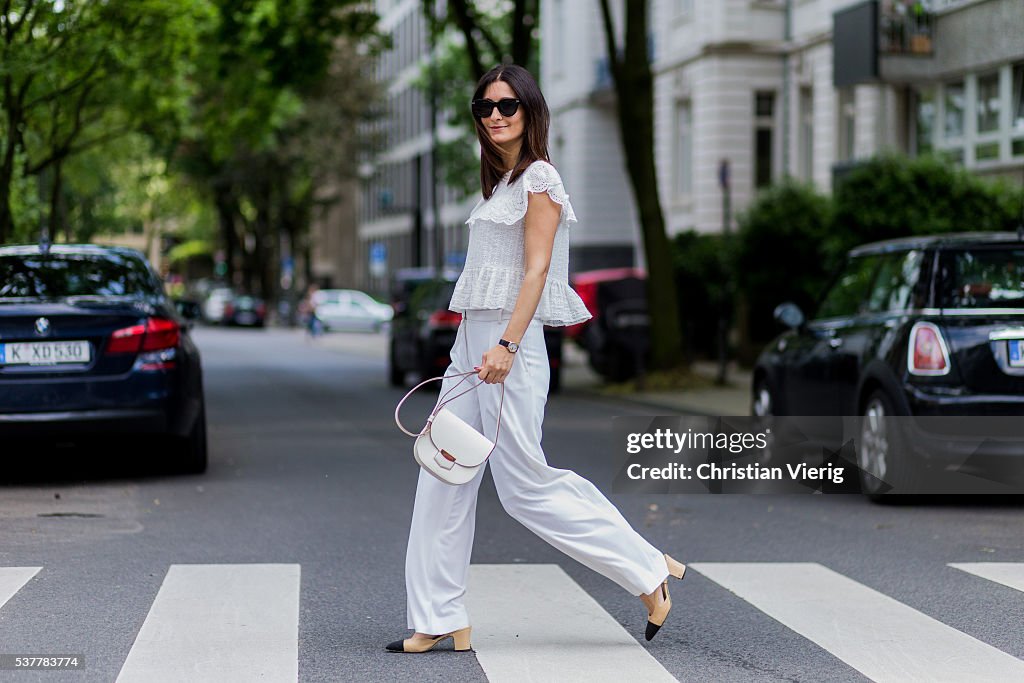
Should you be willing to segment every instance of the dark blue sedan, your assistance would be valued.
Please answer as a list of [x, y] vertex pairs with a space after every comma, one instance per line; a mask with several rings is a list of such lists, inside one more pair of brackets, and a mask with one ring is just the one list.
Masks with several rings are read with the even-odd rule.
[[188, 333], [189, 326], [165, 294], [160, 280], [141, 253], [129, 249], [88, 245], [0, 246], [0, 439], [135, 434], [154, 436], [153, 445], [169, 446], [177, 469], [195, 473], [206, 471], [207, 445], [200, 355]]

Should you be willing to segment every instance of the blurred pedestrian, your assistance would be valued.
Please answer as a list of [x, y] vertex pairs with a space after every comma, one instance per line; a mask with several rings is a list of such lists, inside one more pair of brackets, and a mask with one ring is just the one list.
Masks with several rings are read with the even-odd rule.
[[[459, 395], [445, 407], [497, 443], [488, 460], [499, 499], [508, 513], [547, 542], [641, 598], [648, 612], [646, 639], [651, 640], [672, 607], [667, 587], [669, 575], [682, 578], [685, 567], [647, 542], [591, 482], [572, 471], [549, 466], [541, 446], [541, 432], [550, 374], [542, 326], [567, 326], [592, 317], [568, 282], [568, 223], [577, 221], [561, 180], [548, 155], [549, 111], [543, 95], [530, 72], [516, 65], [501, 65], [489, 70], [478, 83], [471, 106], [481, 150], [481, 198], [470, 214], [468, 253], [448, 308], [463, 314], [446, 371], [440, 394], [454, 387], [458, 373], [477, 371], [477, 377], [488, 385], [504, 383], [505, 389], [498, 432], [500, 387], [486, 386]], [[420, 469], [406, 556], [407, 624], [414, 636], [386, 645], [389, 651], [424, 652], [450, 637], [457, 651], [471, 650], [469, 617], [463, 603], [474, 534], [476, 502], [483, 466], [472, 481], [459, 487], [447, 484]], [[579, 626], [566, 614], [566, 629]]]
[[307, 333], [308, 337], [315, 338], [322, 334], [323, 330], [323, 326], [316, 314], [317, 294], [320, 288], [315, 284], [310, 284], [298, 307], [299, 314]]

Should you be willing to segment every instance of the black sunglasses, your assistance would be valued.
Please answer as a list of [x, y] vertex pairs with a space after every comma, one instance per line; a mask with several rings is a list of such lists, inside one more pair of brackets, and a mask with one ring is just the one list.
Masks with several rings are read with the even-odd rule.
[[477, 99], [472, 101], [471, 106], [473, 115], [478, 118], [490, 117], [496, 105], [501, 116], [509, 117], [514, 115], [518, 109], [520, 100], [512, 98], [503, 98], [497, 102], [487, 99]]

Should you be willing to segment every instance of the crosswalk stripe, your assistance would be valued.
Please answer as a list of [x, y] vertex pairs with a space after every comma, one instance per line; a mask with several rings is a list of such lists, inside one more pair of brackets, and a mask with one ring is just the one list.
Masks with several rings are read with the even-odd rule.
[[[667, 682], [676, 680], [644, 647], [557, 565], [471, 565], [466, 602], [473, 628], [472, 645], [490, 683], [551, 681], [561, 683], [576, 681], [620, 683], [624, 681]], [[644, 610], [637, 600], [636, 627], [642, 630]]]
[[950, 563], [949, 566], [1003, 585], [1024, 592], [1024, 563], [991, 562], [987, 563]]
[[43, 568], [40, 567], [0, 567], [0, 608], [12, 597], [32, 578]]
[[232, 565], [171, 565], [117, 679], [118, 683], [146, 682], [155, 683], [188, 680], [193, 683], [243, 681], [296, 681], [298, 676], [298, 636], [300, 564], [236, 564]]
[[877, 681], [995, 681], [1024, 680], [1024, 662], [872, 589], [816, 563], [695, 563], [690, 566], [789, 628], [822, 647], [866, 676]]

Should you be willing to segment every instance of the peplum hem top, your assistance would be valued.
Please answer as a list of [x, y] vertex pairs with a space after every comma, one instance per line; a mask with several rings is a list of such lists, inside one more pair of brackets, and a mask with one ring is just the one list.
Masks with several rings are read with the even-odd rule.
[[578, 222], [558, 172], [550, 163], [540, 160], [532, 163], [514, 184], [507, 184], [512, 171], [506, 173], [489, 199], [481, 199], [471, 212], [466, 222], [470, 230], [465, 266], [458, 280], [448, 310], [463, 312], [468, 309], [514, 309], [525, 272], [525, 217], [528, 205], [528, 193], [544, 192], [562, 207], [545, 284], [535, 315], [546, 325], [565, 326], [585, 321], [592, 317], [581, 299], [568, 283], [569, 223]]

